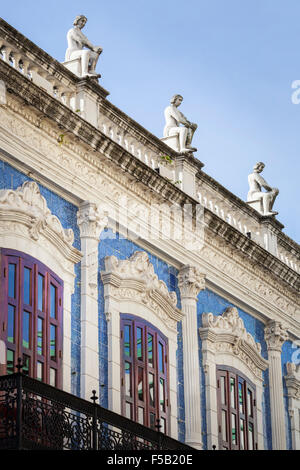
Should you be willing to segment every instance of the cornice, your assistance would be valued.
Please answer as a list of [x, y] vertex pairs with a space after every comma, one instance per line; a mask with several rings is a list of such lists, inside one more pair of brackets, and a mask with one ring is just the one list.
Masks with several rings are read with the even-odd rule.
[[[80, 175], [89, 172], [90, 181], [100, 179], [99, 173], [95, 174], [86, 168], [85, 161], [110, 177], [117, 185], [126, 187], [126, 191], [133, 193], [142, 201], [149, 203], [156, 199], [158, 203], [163, 197], [166, 203], [171, 204], [176, 201], [178, 205], [188, 204], [197, 205], [196, 201], [188, 196], [144, 164], [115, 143], [103, 135], [103, 145], [102, 149], [105, 155], [93, 151], [85, 140], [81, 138], [84, 132], [77, 132], [81, 126], [86, 127], [91, 131], [98, 132], [92, 126], [73, 113], [66, 107], [34, 85], [19, 73], [1, 61], [0, 70], [6, 67], [6, 71], [16, 75], [22, 81], [27, 80], [29, 88], [36, 87], [35, 91], [45, 95], [45, 101], [51, 102], [52, 109], [58, 107], [61, 112], [65, 111], [69, 113], [74, 121], [71, 127], [76, 130], [67, 134], [70, 143], [66, 145], [66, 149], [76, 150], [82, 160], [82, 164], [76, 163], [76, 169], [72, 172]], [[289, 268], [277, 258], [265, 251], [265, 250], [207, 209], [205, 209], [207, 228], [217, 234], [226, 241], [238, 252], [244, 255], [250, 263], [258, 263], [261, 268], [261, 275], [272, 274], [272, 270], [276, 268], [277, 273], [272, 277], [278, 279], [277, 271], [281, 274], [280, 280], [294, 290], [295, 280], [299, 275]], [[35, 118], [29, 107], [22, 107], [15, 104], [13, 109], [33, 124], [40, 127], [40, 132], [47, 132], [53, 138], [57, 137], [58, 133], [49, 122], [57, 122], [51, 119], [51, 114], [47, 117], [47, 109], [41, 114]], [[62, 165], [70, 159], [60, 148]], [[147, 184], [146, 179], [147, 175], [153, 180], [153, 184]], [[52, 146], [57, 154], [59, 147], [55, 142]], [[144, 175], [140, 180], [136, 183], [136, 175]], [[12, 99], [8, 99], [8, 106], [12, 106]], [[169, 187], [174, 198], [168, 196]], [[102, 178], [101, 184], [107, 185]], [[264, 263], [267, 259], [267, 270]], [[78, 143], [74, 143], [74, 139], [78, 139]], [[261, 262], [261, 254], [263, 254], [263, 262]], [[134, 171], [129, 170], [133, 165]], [[116, 161], [113, 160], [117, 154]], [[120, 168], [123, 173], [120, 175]], [[118, 150], [122, 157], [117, 153]]]

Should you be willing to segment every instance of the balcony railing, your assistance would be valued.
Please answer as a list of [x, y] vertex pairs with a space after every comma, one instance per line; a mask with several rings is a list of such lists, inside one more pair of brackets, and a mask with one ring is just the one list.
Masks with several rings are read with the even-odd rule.
[[189, 446], [179, 442], [159, 432], [141, 425], [99, 406], [96, 402], [97, 398], [94, 391], [90, 402], [38, 381], [19, 372], [14, 374], [0, 377], [0, 449], [75, 450], [170, 450], [179, 449], [192, 450]]

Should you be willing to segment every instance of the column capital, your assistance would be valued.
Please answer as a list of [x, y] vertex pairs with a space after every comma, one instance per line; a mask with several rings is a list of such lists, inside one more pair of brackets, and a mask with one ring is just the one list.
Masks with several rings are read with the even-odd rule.
[[265, 330], [265, 340], [267, 344], [268, 351], [277, 351], [281, 353], [283, 343], [288, 340], [288, 334], [281, 322], [275, 321], [271, 321], [266, 325]]
[[192, 298], [196, 299], [200, 291], [205, 289], [205, 274], [200, 271], [199, 269], [194, 266], [189, 265], [185, 265], [180, 269], [178, 277], [178, 284], [182, 298]]
[[85, 201], [80, 204], [79, 209], [77, 213], [77, 223], [79, 227], [80, 231], [80, 238], [88, 238], [98, 240], [100, 236], [101, 232], [105, 227], [107, 225], [108, 219], [96, 204], [89, 201]]

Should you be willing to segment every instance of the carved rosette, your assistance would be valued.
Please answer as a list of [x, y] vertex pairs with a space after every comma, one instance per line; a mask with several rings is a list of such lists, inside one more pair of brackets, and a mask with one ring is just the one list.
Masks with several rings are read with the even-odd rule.
[[80, 234], [81, 238], [86, 238], [99, 239], [102, 230], [107, 226], [108, 220], [103, 211], [94, 203], [88, 201], [84, 201], [80, 206], [77, 215], [77, 223], [80, 230]]
[[182, 299], [187, 298], [191, 298], [197, 300], [197, 297], [200, 291], [205, 289], [205, 274], [201, 272], [194, 266], [186, 265], [180, 271], [178, 277], [178, 284], [181, 294]]
[[276, 321], [270, 321], [265, 328], [265, 339], [269, 351], [276, 351], [281, 353], [282, 346], [284, 342], [288, 340], [288, 334], [286, 330], [280, 322]]

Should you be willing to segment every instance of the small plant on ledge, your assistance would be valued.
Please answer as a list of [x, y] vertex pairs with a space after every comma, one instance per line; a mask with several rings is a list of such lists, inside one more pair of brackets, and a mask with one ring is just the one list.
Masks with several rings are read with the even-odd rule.
[[169, 165], [173, 164], [173, 160], [167, 155], [160, 155], [160, 157], [161, 161], [167, 164], [171, 164]]

